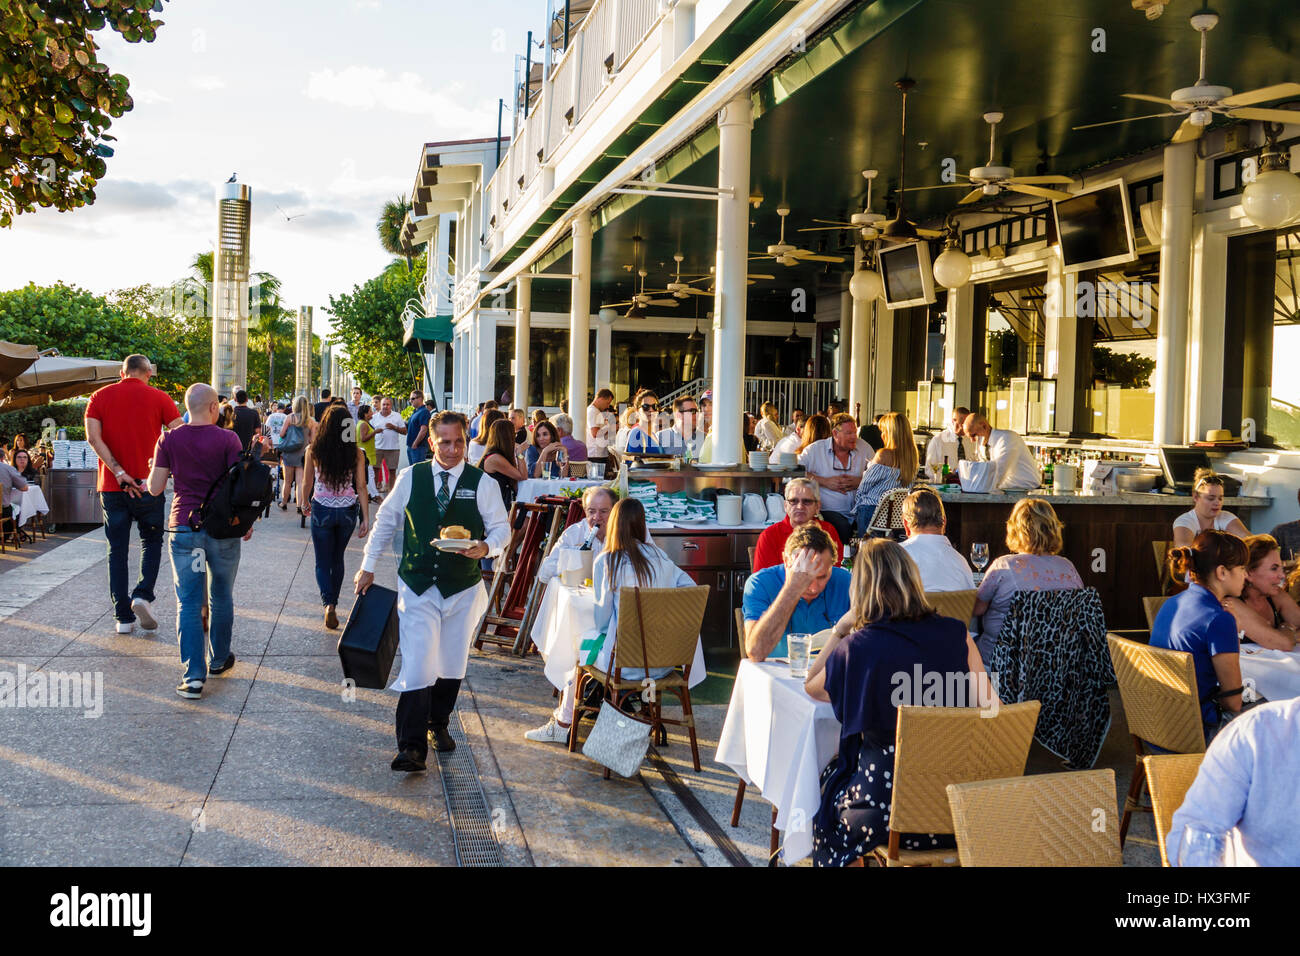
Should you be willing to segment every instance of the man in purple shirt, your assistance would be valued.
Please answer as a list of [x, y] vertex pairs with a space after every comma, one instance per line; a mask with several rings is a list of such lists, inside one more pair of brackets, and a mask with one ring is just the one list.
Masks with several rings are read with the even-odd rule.
[[572, 434], [574, 425], [571, 417], [566, 413], [560, 413], [553, 418], [553, 423], [560, 434], [560, 443], [565, 447], [569, 460], [573, 462], [584, 462], [588, 460], [587, 446], [583, 442], [573, 438]]
[[[174, 496], [168, 522], [171, 558], [178, 604], [178, 626], [181, 657], [185, 672], [175, 692], [184, 699], [200, 699], [206, 678], [228, 673], [236, 661], [230, 650], [233, 627], [233, 587], [240, 559], [241, 538], [215, 539], [197, 527], [199, 509], [212, 486], [241, 457], [241, 444], [234, 432], [217, 426], [220, 410], [217, 392], [207, 384], [196, 383], [187, 390], [184, 401], [190, 417], [189, 422], [163, 435], [157, 443], [148, 484], [150, 494], [161, 495], [170, 476], [173, 480]], [[206, 636], [201, 615], [205, 590], [210, 596], [210, 638]], [[242, 540], [251, 539], [251, 527]], [[209, 643], [212, 657], [207, 658]]]

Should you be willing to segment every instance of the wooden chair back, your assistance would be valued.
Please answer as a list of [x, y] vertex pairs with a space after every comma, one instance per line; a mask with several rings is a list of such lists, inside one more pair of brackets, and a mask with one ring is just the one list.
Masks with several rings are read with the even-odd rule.
[[1192, 656], [1188, 653], [1145, 645], [1109, 634], [1107, 638], [1119, 690], [1130, 734], [1162, 749], [1176, 754], [1203, 753], [1205, 749], [1204, 730]]
[[1148, 630], [1153, 630], [1156, 616], [1166, 600], [1168, 600], [1167, 596], [1161, 595], [1159, 596], [1145, 596], [1142, 598], [1144, 610], [1148, 626]]
[[947, 791], [961, 866], [1019, 866], [1023, 867], [1120, 866], [1123, 860], [1113, 816], [1117, 805], [1114, 771], [1106, 769], [1036, 775], [949, 785]]
[[1038, 700], [998, 707], [996, 715], [976, 707], [958, 708], [903, 706], [898, 709], [898, 717], [890, 824], [891, 832], [949, 834], [954, 832], [945, 788], [950, 784], [1023, 774], [1040, 707]]
[[925, 593], [926, 600], [942, 616], [954, 618], [968, 625], [973, 616], [973, 610], [977, 597], [977, 589], [956, 591], [929, 591]]
[[[637, 615], [637, 588], [625, 587], [619, 589], [619, 616], [613, 665], [621, 669], [630, 668], [645, 669], [682, 666], [689, 674], [710, 590], [706, 584], [692, 587], [654, 588], [639, 588], [642, 616]], [[643, 615], [646, 629], [643, 652], [640, 621]]]
[[1197, 774], [1204, 754], [1190, 754], [1148, 755], [1143, 757], [1148, 787], [1152, 800], [1156, 831], [1163, 866], [1171, 866], [1167, 838], [1171, 827], [1172, 817], [1181, 805]]

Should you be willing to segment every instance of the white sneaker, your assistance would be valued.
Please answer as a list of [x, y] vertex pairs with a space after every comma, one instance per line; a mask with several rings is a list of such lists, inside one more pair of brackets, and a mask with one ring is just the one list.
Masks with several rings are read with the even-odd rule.
[[133, 633], [135, 622], [116, 622], [116, 632], [119, 634], [129, 634]]
[[146, 630], [153, 630], [157, 629], [158, 624], [153, 612], [151, 603], [143, 598], [138, 597], [133, 599], [132, 604], [132, 609], [142, 626]]
[[545, 725], [525, 733], [525, 738], [531, 741], [553, 743], [567, 743], [570, 732], [570, 728], [560, 726], [553, 715]]

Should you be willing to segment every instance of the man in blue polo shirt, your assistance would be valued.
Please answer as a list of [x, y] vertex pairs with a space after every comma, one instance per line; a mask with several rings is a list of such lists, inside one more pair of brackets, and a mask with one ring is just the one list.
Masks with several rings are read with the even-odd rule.
[[781, 657], [787, 654], [786, 635], [793, 633], [814, 633], [834, 626], [850, 607], [850, 574], [846, 569], [835, 567], [836, 548], [830, 536], [815, 523], [796, 528], [787, 540], [783, 550], [783, 562], [751, 575], [746, 583], [743, 601], [745, 628], [744, 645], [747, 658], [758, 663], [770, 656]]

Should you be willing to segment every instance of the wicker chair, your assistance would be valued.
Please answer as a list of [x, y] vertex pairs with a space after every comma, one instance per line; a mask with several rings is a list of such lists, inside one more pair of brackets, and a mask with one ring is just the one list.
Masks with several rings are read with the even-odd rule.
[[[695, 587], [620, 589], [618, 623], [610, 674], [588, 665], [578, 667], [573, 723], [570, 730], [569, 751], [576, 751], [579, 726], [584, 713], [598, 713], [598, 708], [583, 703], [586, 684], [594, 679], [604, 687], [606, 698], [617, 708], [629, 696], [643, 690], [642, 680], [622, 678], [623, 669], [676, 668], [671, 673], [655, 680], [655, 699], [643, 698], [644, 711], [640, 715], [651, 723], [652, 738], [667, 743], [666, 725], [683, 726], [688, 729], [694, 769], [701, 770], [695, 725], [688, 686], [691, 668], [710, 589], [706, 584]], [[662, 716], [661, 693], [669, 690], [679, 698], [683, 713], [681, 720], [668, 720]], [[646, 626], [644, 655], [636, 599], [637, 589], [640, 594]]]
[[1160, 596], [1145, 596], [1142, 598], [1144, 610], [1148, 626], [1148, 630], [1153, 630], [1155, 619], [1160, 609], [1168, 598], [1162, 595]]
[[1025, 776], [950, 785], [947, 789], [961, 866], [1016, 867], [1122, 866], [1122, 851], [1108, 818], [1115, 805], [1115, 775], [1110, 769]]
[[1199, 753], [1182, 755], [1149, 755], [1142, 758], [1154, 809], [1155, 826], [1163, 866], [1170, 866], [1169, 851], [1166, 843], [1174, 814], [1181, 805], [1197, 774], [1204, 755]]
[[954, 618], [968, 625], [973, 616], [973, 610], [977, 597], [977, 590], [962, 590], [960, 591], [933, 591], [924, 593], [926, 600], [942, 616]]
[[877, 504], [865, 533], [865, 537], [900, 537], [904, 530], [902, 512], [904, 500], [911, 491], [911, 487], [899, 487], [885, 492]]
[[1119, 834], [1121, 849], [1125, 840], [1132, 813], [1137, 810], [1145, 812], [1151, 809], [1140, 802], [1147, 783], [1143, 760], [1149, 744], [1173, 754], [1202, 754], [1205, 750], [1204, 730], [1193, 662], [1191, 654], [1140, 644], [1108, 633], [1107, 638], [1128, 728], [1134, 744], [1135, 766], [1132, 782], [1127, 794]]
[[956, 862], [956, 852], [950, 849], [922, 851], [902, 850], [900, 842], [901, 833], [954, 833], [945, 787], [951, 784], [1023, 774], [1039, 710], [1039, 701], [1028, 701], [999, 708], [994, 716], [978, 708], [950, 708], [907, 706], [899, 707], [888, 846], [874, 849], [875, 858], [884, 866], [951, 865]]

